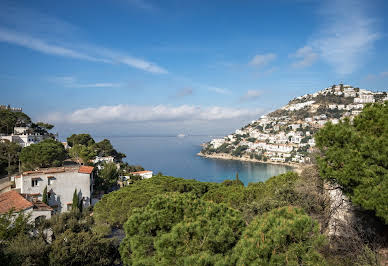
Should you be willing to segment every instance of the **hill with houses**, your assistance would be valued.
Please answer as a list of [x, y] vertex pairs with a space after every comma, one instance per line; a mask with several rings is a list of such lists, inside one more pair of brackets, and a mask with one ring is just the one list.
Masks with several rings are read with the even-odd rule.
[[203, 148], [198, 155], [206, 157], [226, 159], [231, 159], [277, 163], [284, 164], [297, 165], [311, 162], [310, 154], [314, 151], [315, 142], [313, 134], [330, 121], [334, 125], [347, 118], [351, 120], [360, 113], [366, 104], [388, 100], [387, 92], [374, 92], [367, 90], [358, 88], [348, 85], [339, 84], [324, 89], [312, 94], [307, 94], [293, 99], [286, 105], [279, 109], [261, 117], [224, 138], [214, 139], [207, 143], [203, 144]]

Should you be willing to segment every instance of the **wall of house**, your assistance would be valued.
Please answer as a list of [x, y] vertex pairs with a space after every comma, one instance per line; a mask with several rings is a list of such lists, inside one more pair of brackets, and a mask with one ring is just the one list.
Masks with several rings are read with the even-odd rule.
[[[47, 174], [38, 174], [22, 176], [21, 178], [21, 193], [28, 194], [35, 194], [39, 193], [38, 199], [42, 200], [42, 193], [47, 185], [47, 192], [51, 194], [48, 200], [49, 205], [59, 212], [63, 212], [67, 211], [67, 203], [72, 203], [73, 194], [76, 188], [80, 199], [84, 198], [83, 205], [85, 207], [90, 206], [90, 202], [92, 190], [91, 186], [92, 182], [91, 175], [75, 172], [61, 172], [63, 173]], [[32, 186], [32, 179], [38, 179], [38, 185], [33, 187]], [[49, 186], [48, 181], [48, 177], [54, 176], [50, 178], [52, 182]]]

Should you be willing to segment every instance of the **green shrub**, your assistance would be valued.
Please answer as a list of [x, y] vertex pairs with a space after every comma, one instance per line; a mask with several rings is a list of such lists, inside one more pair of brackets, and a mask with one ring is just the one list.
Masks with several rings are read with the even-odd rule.
[[[125, 225], [126, 238], [122, 242], [120, 246], [120, 252], [123, 262], [127, 265], [138, 265], [142, 264], [153, 265], [180, 265], [201, 257], [205, 254], [216, 256], [226, 255], [234, 246], [237, 242], [244, 227], [244, 223], [237, 211], [230, 209], [225, 206], [201, 200], [190, 194], [171, 194], [167, 195], [163, 195], [153, 198], [145, 208], [141, 209], [135, 209]], [[211, 260], [209, 255], [203, 260], [207, 261]]]
[[313, 221], [302, 209], [291, 207], [285, 207], [276, 209], [257, 217], [247, 227], [233, 251], [232, 261], [238, 265], [324, 265], [325, 261], [319, 252], [319, 248], [323, 246], [325, 242], [324, 236], [319, 233], [319, 228], [317, 222]]

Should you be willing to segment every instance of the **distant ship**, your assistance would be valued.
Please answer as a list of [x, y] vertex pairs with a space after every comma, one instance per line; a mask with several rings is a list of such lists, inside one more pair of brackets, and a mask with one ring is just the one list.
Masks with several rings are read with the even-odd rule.
[[181, 138], [185, 137], [185, 134], [178, 134], [177, 137]]

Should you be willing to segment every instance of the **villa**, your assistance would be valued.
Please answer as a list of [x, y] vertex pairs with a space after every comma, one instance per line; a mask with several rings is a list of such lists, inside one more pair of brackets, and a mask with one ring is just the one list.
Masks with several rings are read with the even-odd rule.
[[41, 169], [36, 171], [31, 171], [25, 172], [18, 176], [15, 176], [10, 180], [15, 182], [16, 190], [36, 200], [42, 200], [44, 190], [47, 186], [48, 201], [48, 205], [53, 208], [55, 212], [65, 212], [71, 210], [73, 196], [75, 189], [77, 191], [79, 199], [81, 199], [83, 208], [91, 205], [91, 197], [93, 190], [93, 173], [94, 167], [90, 166], [70, 166], [68, 167], [62, 167]]

